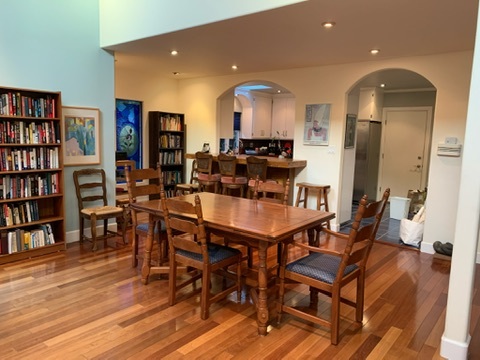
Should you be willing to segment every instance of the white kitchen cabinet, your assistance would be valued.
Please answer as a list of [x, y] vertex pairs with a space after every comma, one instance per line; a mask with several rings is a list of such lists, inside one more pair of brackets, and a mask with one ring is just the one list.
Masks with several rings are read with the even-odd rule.
[[383, 90], [375, 87], [369, 88], [360, 88], [359, 100], [358, 119], [381, 120], [383, 107]]
[[270, 138], [271, 136], [272, 102], [272, 98], [258, 95], [253, 96], [253, 121], [252, 138]]
[[294, 139], [295, 119], [295, 98], [291, 96], [276, 96], [273, 98], [272, 113], [272, 137], [276, 137], [282, 139]]

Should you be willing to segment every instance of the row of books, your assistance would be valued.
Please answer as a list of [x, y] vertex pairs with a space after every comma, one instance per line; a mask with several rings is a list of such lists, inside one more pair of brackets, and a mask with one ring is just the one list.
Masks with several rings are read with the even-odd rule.
[[44, 174], [14, 175], [0, 175], [0, 199], [11, 199], [26, 198], [34, 196], [39, 196], [55, 194], [59, 193], [60, 189], [59, 184], [59, 173], [46, 173]]
[[168, 151], [160, 152], [159, 157], [159, 161], [161, 165], [181, 165], [183, 162], [182, 150], [176, 150], [174, 151]]
[[166, 134], [164, 134], [160, 136], [160, 144], [161, 148], [178, 148], [182, 147], [182, 136], [178, 135]]
[[18, 225], [40, 220], [38, 201], [27, 201], [22, 203], [4, 203], [0, 208], [0, 226], [7, 226]]
[[182, 131], [182, 122], [179, 116], [175, 115], [165, 114], [160, 119], [160, 130], [178, 131]]
[[10, 231], [6, 234], [6, 238], [2, 236], [2, 240], [0, 243], [0, 254], [10, 254], [28, 250], [56, 243], [51, 224], [48, 223], [37, 228], [29, 230], [21, 229], [17, 229]]
[[59, 169], [59, 151], [58, 147], [50, 148], [43, 148], [27, 147], [25, 148], [0, 148], [0, 171], [13, 171], [24, 170], [47, 169]]
[[180, 171], [162, 171], [163, 181], [164, 184], [166, 185], [180, 183], [182, 182], [182, 172]]
[[0, 122], [0, 143], [9, 144], [51, 144], [60, 143], [60, 123], [57, 121], [51, 121], [33, 122], [27, 123], [23, 121], [14, 121], [4, 120]]
[[46, 95], [46, 97], [31, 97], [23, 95], [18, 92], [9, 92], [0, 94], [0, 115], [29, 117], [46, 118], [56, 118], [56, 107], [55, 100], [52, 96]]

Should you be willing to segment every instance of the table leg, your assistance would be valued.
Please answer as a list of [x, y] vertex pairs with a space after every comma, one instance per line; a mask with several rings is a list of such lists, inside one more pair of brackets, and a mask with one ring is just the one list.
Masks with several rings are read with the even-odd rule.
[[155, 220], [153, 215], [149, 214], [149, 223], [147, 236], [145, 244], [145, 255], [143, 260], [142, 271], [142, 283], [146, 285], [148, 282], [150, 271], [151, 255], [151, 251], [153, 246], [154, 230], [155, 224]]
[[257, 317], [258, 331], [259, 335], [267, 335], [267, 324], [269, 316], [268, 310], [267, 297], [267, 265], [266, 261], [267, 257], [267, 249], [268, 247], [266, 242], [261, 241], [259, 244], [258, 253], [259, 258], [258, 281], [258, 292]]

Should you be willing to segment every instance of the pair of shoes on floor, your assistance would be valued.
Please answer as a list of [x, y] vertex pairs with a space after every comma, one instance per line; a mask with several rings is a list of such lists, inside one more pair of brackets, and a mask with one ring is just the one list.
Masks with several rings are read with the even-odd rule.
[[453, 246], [454, 245], [448, 242], [444, 244], [443, 245], [440, 241], [436, 241], [435, 243], [434, 241], [433, 247], [436, 252], [443, 255], [452, 256]]

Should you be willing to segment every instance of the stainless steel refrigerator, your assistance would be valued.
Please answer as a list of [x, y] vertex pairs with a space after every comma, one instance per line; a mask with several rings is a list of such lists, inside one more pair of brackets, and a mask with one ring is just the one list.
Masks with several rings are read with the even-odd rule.
[[353, 199], [354, 203], [358, 203], [364, 194], [367, 194], [369, 200], [376, 200], [378, 183], [378, 175], [380, 156], [381, 134], [381, 122], [368, 120], [361, 120], [357, 120], [356, 143], [356, 154], [354, 178], [354, 188]]

